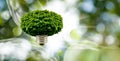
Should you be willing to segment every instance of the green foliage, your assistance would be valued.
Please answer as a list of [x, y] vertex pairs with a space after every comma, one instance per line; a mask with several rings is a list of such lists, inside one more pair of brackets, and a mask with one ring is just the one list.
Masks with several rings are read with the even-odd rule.
[[0, 27], [4, 25], [4, 21], [3, 20], [0, 15]]
[[49, 1], [47, 0], [39, 0], [42, 5], [47, 5], [45, 4]]
[[77, 29], [73, 29], [70, 33], [71, 38], [74, 40], [79, 41], [80, 40], [80, 36]]
[[24, 0], [18, 0], [21, 7], [24, 11], [28, 12], [29, 10], [29, 6], [28, 6], [26, 1]]
[[[103, 40], [102, 45], [103, 45], [107, 42], [104, 42], [110, 34], [111, 35], [112, 35], [115, 40], [115, 44], [118, 45], [120, 45], [120, 38], [119, 33], [120, 35], [119, 20], [118, 20], [120, 17], [120, 0], [79, 0], [79, 2], [77, 2], [76, 7], [78, 8], [80, 20], [80, 25], [82, 25], [86, 26], [86, 31], [84, 35], [81, 37], [86, 38], [88, 38], [90, 40], [94, 40], [92, 39], [93, 35], [98, 34], [99, 34], [103, 37], [102, 42]], [[91, 7], [93, 8], [90, 8]]]
[[27, 61], [46, 61], [48, 60], [43, 57], [41, 52], [39, 51], [41, 50], [36, 49], [32, 49], [29, 54], [26, 60]]
[[54, 12], [46, 10], [35, 10], [31, 12], [29, 12], [29, 13], [22, 16], [21, 21], [21, 26], [22, 30], [29, 34], [33, 36], [40, 35], [48, 35], [48, 36], [58, 33], [60, 30], [61, 32], [62, 26], [63, 28], [62, 17], [60, 15]]

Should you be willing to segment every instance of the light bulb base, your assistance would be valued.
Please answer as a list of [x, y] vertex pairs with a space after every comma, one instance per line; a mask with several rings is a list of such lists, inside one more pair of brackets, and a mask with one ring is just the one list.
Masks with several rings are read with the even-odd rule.
[[41, 44], [42, 46], [46, 44], [47, 42], [47, 40], [48, 36], [46, 35], [38, 35], [37, 34], [36, 39], [40, 46]]

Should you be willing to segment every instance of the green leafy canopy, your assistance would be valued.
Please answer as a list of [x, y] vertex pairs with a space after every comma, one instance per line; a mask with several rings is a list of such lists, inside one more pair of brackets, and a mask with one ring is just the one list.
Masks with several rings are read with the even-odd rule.
[[61, 30], [63, 27], [62, 19], [61, 15], [58, 14], [54, 12], [46, 10], [36, 10], [32, 11], [26, 14], [21, 17], [21, 26], [22, 30], [28, 34], [33, 35], [31, 36], [42, 35], [48, 35], [48, 36], [58, 33], [60, 30], [61, 32]]

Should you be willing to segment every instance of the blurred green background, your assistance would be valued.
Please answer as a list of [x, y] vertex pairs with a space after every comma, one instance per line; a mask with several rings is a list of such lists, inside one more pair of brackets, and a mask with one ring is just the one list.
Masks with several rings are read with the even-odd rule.
[[[64, 8], [58, 11], [59, 12], [61, 13], [64, 9], [64, 12], [69, 12], [70, 10], [74, 10], [74, 12], [70, 14], [67, 15], [73, 15], [71, 14], [77, 13], [75, 18], [79, 18], [76, 20], [75, 19], [71, 21], [70, 19], [70, 21], [73, 22], [78, 20], [79, 22], [79, 23], [78, 27], [75, 28], [79, 29], [77, 31], [81, 32], [82, 30], [83, 34], [80, 34], [81, 39], [88, 38], [86, 39], [92, 40], [96, 38], [97, 41], [97, 39], [101, 40], [96, 42], [100, 42], [100, 45], [101, 44], [106, 45], [106, 41], [109, 44], [110, 41], [112, 43], [114, 40], [115, 42], [113, 43], [119, 46], [120, 44], [119, 39], [120, 41], [120, 35], [119, 37], [120, 31], [119, 32], [120, 28], [119, 30], [120, 22], [120, 10], [119, 12], [120, 8], [120, 0], [73, 0], [75, 1], [69, 0], [40, 0], [41, 4], [41, 6], [47, 6], [48, 10], [50, 5], [51, 6], [53, 6], [48, 3], [55, 2], [56, 4], [56, 7], [50, 9], [54, 9], [53, 10], [57, 8], [58, 8], [57, 5], [62, 5], [64, 2], [65, 6], [66, 7], [62, 7]], [[14, 23], [12, 18], [10, 14], [9, 13], [8, 8], [6, 2], [6, 0], [0, 0], [0, 39], [15, 37], [21, 35], [18, 33], [19, 34], [15, 33], [14, 33], [17, 28], [18, 31], [16, 24]], [[26, 4], [26, 2], [24, 2], [28, 0], [20, 0], [19, 0], [22, 8], [24, 11], [28, 11], [30, 10]], [[67, 19], [63, 21], [66, 22], [68, 22], [68, 23], [65, 23], [65, 24], [64, 28], [68, 26], [69, 28], [69, 25], [70, 27], [69, 20], [68, 21]], [[76, 36], [73, 31], [73, 35], [72, 38], [79, 38], [79, 34], [78, 36]], [[67, 18], [72, 19], [69, 17], [69, 16], [65, 18]], [[72, 30], [68, 28], [69, 32], [70, 31]], [[29, 4], [29, 6], [31, 5], [33, 4]], [[29, 2], [33, 0], [31, 0], [28, 2], [31, 3]], [[61, 2], [63, 3], [58, 3]], [[58, 6], [61, 7], [63, 6]], [[73, 25], [72, 23], [71, 26]], [[107, 41], [110, 40], [109, 42]], [[75, 35], [76, 37], [74, 37]], [[37, 4], [36, 5], [37, 7]], [[57, 10], [56, 11], [57, 13]], [[63, 15], [64, 17], [64, 14]], [[103, 41], [101, 42], [100, 41]]]
[[[20, 7], [23, 11], [19, 10], [21, 11], [18, 10], [18, 13], [23, 13], [28, 12], [32, 10], [34, 10], [35, 7], [39, 7], [41, 9], [46, 9], [54, 11], [62, 15], [63, 19], [63, 23], [64, 25], [63, 29], [59, 34], [58, 36], [54, 35], [49, 38], [50, 41], [48, 42], [48, 46], [52, 48], [47, 48], [49, 52], [51, 50], [58, 53], [60, 57], [60, 61], [64, 60], [63, 59], [64, 52], [69, 45], [70, 42], [77, 41], [81, 41], [85, 40], [92, 41], [100, 45], [101, 46], [106, 46], [110, 45], [120, 47], [120, 10], [120, 0], [35, 0], [37, 1], [31, 0], [16, 0], [18, 1], [19, 1]], [[6, 1], [7, 0], [0, 0], [0, 39], [6, 39], [18, 37], [26, 37], [19, 27], [16, 21], [13, 17], [11, 17], [15, 15], [10, 15]], [[63, 48], [63, 50], [59, 50], [59, 48]], [[15, 4], [15, 8], [16, 10], [16, 6]], [[116, 50], [119, 51], [119, 49]], [[119, 56], [120, 55], [116, 56], [119, 57]], [[64, 43], [67, 42], [69, 43]], [[110, 52], [109, 55], [111, 52], [110, 50]], [[117, 54], [116, 52], [115, 54]], [[41, 2], [38, 2], [39, 1]], [[57, 40], [59, 41], [56, 41]]]

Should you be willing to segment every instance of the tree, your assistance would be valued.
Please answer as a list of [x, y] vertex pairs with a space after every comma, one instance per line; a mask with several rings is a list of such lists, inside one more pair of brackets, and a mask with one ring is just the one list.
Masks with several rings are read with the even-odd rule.
[[48, 36], [58, 33], [60, 30], [61, 32], [62, 26], [63, 28], [62, 17], [60, 15], [54, 12], [46, 10], [34, 10], [36, 11], [29, 12], [29, 13], [22, 16], [21, 21], [21, 26], [22, 30], [26, 32], [28, 34], [33, 35], [31, 36], [42, 35], [48, 35]]

